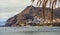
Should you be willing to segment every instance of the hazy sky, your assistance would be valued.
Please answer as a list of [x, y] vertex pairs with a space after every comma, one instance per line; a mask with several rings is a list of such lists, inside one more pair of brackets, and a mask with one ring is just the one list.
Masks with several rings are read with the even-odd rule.
[[0, 0], [0, 20], [3, 19], [7, 19], [12, 16], [18, 13], [19, 12], [21, 12], [25, 7], [29, 5], [30, 1], [31, 0], [27, 1], [29, 0]]
[[26, 7], [29, 5], [30, 5], [30, 0], [29, 1], [27, 0], [0, 0], [0, 23], [5, 20], [6, 20], [11, 17], [20, 12]]
[[20, 12], [26, 7], [29, 5], [30, 5], [30, 0], [0, 0], [0, 22], [4, 20], [6, 20], [11, 17]]

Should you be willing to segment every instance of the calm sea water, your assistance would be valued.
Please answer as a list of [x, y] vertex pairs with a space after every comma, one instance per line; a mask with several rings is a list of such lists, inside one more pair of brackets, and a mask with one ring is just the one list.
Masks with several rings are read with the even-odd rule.
[[28, 31], [30, 32], [22, 32], [10, 33], [0, 33], [0, 35], [60, 35], [60, 32], [34, 32]]
[[13, 30], [11, 30], [12, 28], [5, 28], [5, 27], [2, 27], [0, 28], [0, 35], [60, 35], [60, 32], [40, 32], [40, 31], [18, 31], [19, 29], [18, 30], [15, 27], [14, 30], [17, 30], [18, 32], [15, 31], [13, 32]]

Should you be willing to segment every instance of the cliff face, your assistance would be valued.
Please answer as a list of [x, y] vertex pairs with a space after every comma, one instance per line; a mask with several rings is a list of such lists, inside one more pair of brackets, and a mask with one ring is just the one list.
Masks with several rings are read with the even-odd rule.
[[[29, 6], [27, 7], [20, 13], [8, 19], [6, 24], [4, 25], [7, 26], [20, 26], [22, 23], [25, 24], [26, 20], [31, 19], [33, 20], [33, 17], [37, 15], [37, 16], [41, 17], [42, 10], [43, 9], [39, 7]], [[60, 19], [60, 8], [54, 10], [54, 14], [55, 16], [53, 17], [59, 17]], [[49, 8], [46, 8], [47, 11]]]

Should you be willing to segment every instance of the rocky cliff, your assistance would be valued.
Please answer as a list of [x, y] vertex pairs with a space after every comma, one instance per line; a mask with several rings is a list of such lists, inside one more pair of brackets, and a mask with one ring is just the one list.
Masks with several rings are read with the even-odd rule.
[[[37, 16], [41, 17], [42, 9], [41, 7], [28, 6], [22, 11], [22, 12], [8, 19], [5, 25], [6, 26], [21, 26], [22, 23], [26, 24], [25, 23], [25, 21], [29, 19], [32, 19], [33, 21], [33, 17], [37, 15]], [[54, 17], [59, 18], [60, 18], [60, 8], [58, 8], [54, 10]], [[46, 8], [46, 11], [48, 11], [49, 8]], [[46, 12], [46, 13], [47, 13], [48, 12]]]

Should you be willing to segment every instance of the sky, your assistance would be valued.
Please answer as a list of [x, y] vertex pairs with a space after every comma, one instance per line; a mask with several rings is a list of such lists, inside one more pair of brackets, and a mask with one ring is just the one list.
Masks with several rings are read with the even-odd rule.
[[0, 25], [1, 25], [5, 24], [2, 22], [5, 21], [9, 18], [14, 16], [15, 15], [19, 13], [24, 9], [31, 4], [30, 1], [31, 0], [0, 0]]
[[23, 9], [29, 5], [30, 5], [30, 0], [29, 1], [27, 0], [0, 0], [0, 26], [4, 20], [5, 22], [8, 18], [12, 17], [17, 14], [21, 12]]

